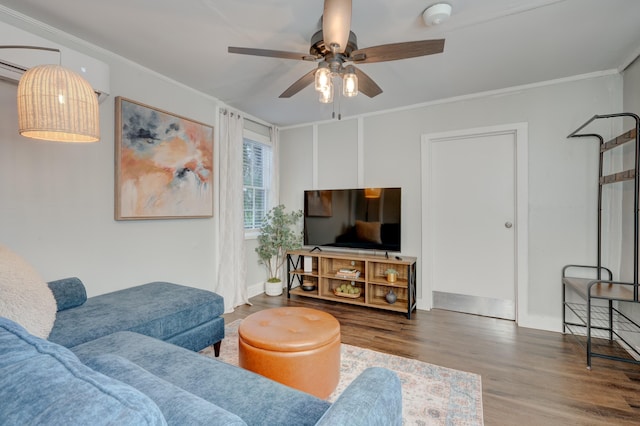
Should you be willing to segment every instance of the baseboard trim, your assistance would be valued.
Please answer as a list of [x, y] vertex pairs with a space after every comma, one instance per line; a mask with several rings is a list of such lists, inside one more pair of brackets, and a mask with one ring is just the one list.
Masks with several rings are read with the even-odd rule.
[[533, 315], [525, 314], [518, 317], [518, 326], [528, 328], [547, 331], [558, 332], [562, 333], [562, 322], [561, 318]]
[[510, 320], [515, 320], [515, 302], [508, 300], [473, 296], [461, 294], [433, 291], [433, 308], [448, 310]]
[[249, 298], [259, 295], [265, 292], [264, 286], [264, 282], [260, 282], [255, 284], [254, 284], [247, 287], [247, 294]]

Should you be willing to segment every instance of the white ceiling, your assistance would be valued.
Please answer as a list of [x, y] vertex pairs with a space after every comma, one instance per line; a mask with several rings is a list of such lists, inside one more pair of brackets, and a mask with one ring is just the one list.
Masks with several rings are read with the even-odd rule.
[[[345, 117], [470, 94], [590, 73], [625, 68], [640, 52], [640, 0], [445, 0], [454, 7], [450, 20], [437, 27], [428, 27], [421, 21], [421, 13], [436, 0], [353, 0], [352, 31], [357, 35], [359, 48], [389, 43], [446, 37], [444, 52], [436, 55], [383, 63], [364, 64], [360, 66], [385, 92], [372, 99], [360, 94], [355, 99], [340, 99], [341, 116]], [[283, 126], [331, 119], [332, 106], [320, 104], [311, 85], [290, 99], [277, 98], [288, 86], [317, 65], [312, 62], [228, 54], [227, 46], [251, 47], [307, 53], [311, 36], [319, 29], [323, 0], [188, 0], [0, 0], [1, 4], [134, 61], [184, 84], [211, 95], [231, 106], [268, 122]]]

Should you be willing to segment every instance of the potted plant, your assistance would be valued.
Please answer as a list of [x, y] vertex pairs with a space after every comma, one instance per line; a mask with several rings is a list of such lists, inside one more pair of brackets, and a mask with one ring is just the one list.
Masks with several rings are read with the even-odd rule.
[[281, 270], [286, 259], [286, 251], [295, 250], [300, 248], [302, 244], [302, 233], [296, 232], [293, 228], [302, 216], [302, 210], [285, 213], [285, 205], [278, 205], [269, 211], [266, 216], [258, 238], [258, 246], [255, 250], [259, 258], [259, 263], [265, 266], [268, 272], [268, 278], [265, 283], [265, 294], [272, 296], [277, 296], [282, 294], [282, 289]]
[[388, 282], [392, 283], [396, 281], [397, 279], [398, 271], [392, 268], [390, 268], [385, 271], [386, 277]]

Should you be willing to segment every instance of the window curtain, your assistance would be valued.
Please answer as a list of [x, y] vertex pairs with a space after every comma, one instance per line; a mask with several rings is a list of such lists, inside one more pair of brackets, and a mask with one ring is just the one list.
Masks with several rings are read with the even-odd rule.
[[245, 256], [243, 208], [243, 117], [237, 113], [221, 109], [219, 115], [219, 219], [218, 258], [216, 288], [215, 292], [224, 297], [225, 313], [233, 312], [234, 308], [243, 304], [249, 304], [246, 285], [247, 270]]
[[269, 207], [272, 208], [279, 204], [279, 132], [277, 128], [271, 126], [270, 131], [270, 135], [272, 151], [272, 170], [269, 191]]
[[[279, 130], [275, 127], [270, 127], [270, 135], [272, 150], [272, 169], [270, 185], [269, 189], [270, 193], [269, 198], [269, 207], [272, 208], [280, 204], [279, 191]], [[283, 283], [286, 283], [288, 278], [286, 275], [286, 267], [283, 267], [279, 272], [280, 276], [279, 277]]]

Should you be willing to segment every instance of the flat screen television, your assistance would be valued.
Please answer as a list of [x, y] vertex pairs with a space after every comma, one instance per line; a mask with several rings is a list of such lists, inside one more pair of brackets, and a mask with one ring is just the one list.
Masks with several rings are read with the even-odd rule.
[[401, 248], [401, 188], [360, 188], [362, 189], [308, 190], [304, 192], [304, 245], [318, 248], [328, 247], [399, 252]]

